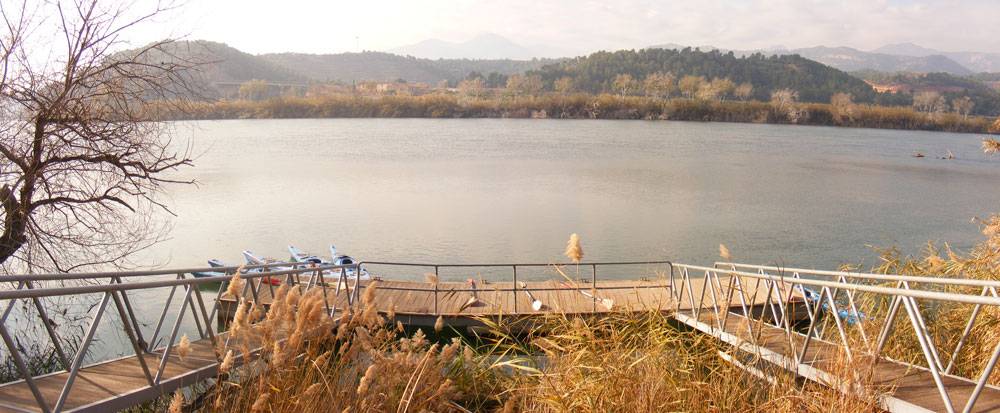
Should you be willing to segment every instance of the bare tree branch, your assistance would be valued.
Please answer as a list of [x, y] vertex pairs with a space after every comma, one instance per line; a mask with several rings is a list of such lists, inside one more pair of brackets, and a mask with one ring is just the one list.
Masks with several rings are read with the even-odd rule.
[[155, 119], [158, 101], [183, 102], [185, 96], [193, 96], [186, 72], [197, 67], [197, 63], [178, 58], [168, 50], [169, 40], [160, 41], [129, 51], [119, 52], [122, 34], [173, 7], [159, 3], [146, 13], [126, 9], [129, 5], [108, 6], [101, 0], [58, 0], [40, 5], [56, 17], [61, 45], [52, 58], [40, 63], [33, 53], [51, 48], [50, 40], [31, 44], [29, 35], [40, 23], [32, 19], [27, 0], [16, 4], [0, 3], [0, 153], [0, 203], [2, 218], [0, 237], [0, 268], [6, 271], [64, 271], [91, 266], [123, 266], [130, 256], [164, 238], [167, 227], [158, 212], [171, 213], [157, 197], [164, 185], [193, 182], [176, 177], [175, 171], [192, 164], [187, 151], [178, 154], [169, 138], [168, 130]]

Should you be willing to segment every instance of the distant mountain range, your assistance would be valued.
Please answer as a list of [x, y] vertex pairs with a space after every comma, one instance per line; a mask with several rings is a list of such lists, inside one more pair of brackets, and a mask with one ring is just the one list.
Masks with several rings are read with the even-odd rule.
[[[711, 50], [732, 51], [737, 55], [747, 55], [755, 53], [787, 55], [796, 54], [848, 72], [867, 70], [885, 72], [946, 73], [963, 76], [985, 72], [1000, 72], [1000, 53], [959, 52], [945, 52], [927, 48], [911, 43], [903, 43], [883, 46], [871, 51], [864, 51], [848, 47], [833, 47], [819, 46], [806, 48], [792, 49], [728, 50], [709, 46], [698, 46], [702, 50]], [[655, 48], [681, 49], [686, 46], [671, 43], [649, 46]]]
[[934, 55], [939, 55], [944, 56], [978, 73], [993, 73], [1000, 72], [1000, 53], [966, 52], [950, 52], [940, 51], [919, 46], [912, 43], [903, 43], [897, 44], [889, 45], [873, 50], [875, 52], [892, 55], [924, 57]]
[[386, 52], [399, 55], [430, 59], [488, 59], [493, 60], [500, 59], [529, 60], [537, 58], [548, 58], [569, 57], [577, 54], [572, 51], [551, 46], [524, 46], [499, 35], [491, 33], [484, 33], [464, 42], [453, 42], [437, 39], [429, 39], [416, 43], [387, 50]]
[[381, 52], [322, 54], [283, 53], [252, 55], [241, 51], [222, 43], [197, 40], [171, 43], [163, 53], [148, 58], [152, 61], [167, 61], [176, 59], [201, 62], [195, 79], [207, 88], [232, 87], [251, 80], [262, 80], [274, 84], [306, 84], [312, 82], [327, 82], [334, 81], [348, 83], [367, 81], [394, 81], [401, 80], [433, 84], [445, 80], [454, 83], [465, 78], [471, 71], [486, 74], [493, 72], [508, 75], [537, 69], [547, 64], [556, 63], [558, 59], [513, 60], [509, 59], [475, 60], [469, 59], [440, 59], [434, 60], [402, 56]]
[[[927, 48], [911, 43], [900, 43], [887, 45], [868, 51], [847, 47], [833, 47], [821, 46], [793, 49], [780, 48], [749, 50], [731, 50], [738, 55], [747, 55], [758, 52], [768, 55], [775, 54], [797, 54], [845, 71], [873, 70], [882, 72], [945, 73], [963, 76], [975, 73], [1000, 72], [1000, 53], [960, 52], [949, 52]], [[537, 57], [569, 57], [584, 54], [550, 46], [524, 46], [497, 34], [485, 33], [464, 42], [453, 42], [436, 39], [425, 40], [414, 44], [385, 50], [389, 53], [431, 59], [504, 59], [527, 60]], [[686, 47], [672, 42], [649, 47], [680, 50]], [[717, 50], [730, 51], [711, 46], [698, 46], [701, 51]]]

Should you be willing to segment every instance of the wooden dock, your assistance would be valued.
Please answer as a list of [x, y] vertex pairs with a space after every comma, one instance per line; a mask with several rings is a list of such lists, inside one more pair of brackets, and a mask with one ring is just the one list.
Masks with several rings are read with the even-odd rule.
[[[755, 345], [748, 345], [752, 341], [745, 317], [730, 313], [723, 334], [720, 333], [715, 315], [705, 310], [697, 319], [683, 313], [675, 315], [682, 322], [704, 333], [710, 334], [752, 356], [758, 356], [763, 360], [781, 368], [794, 367], [799, 375], [826, 385], [841, 383], [844, 363], [842, 347], [825, 341], [811, 340], [801, 364], [795, 364], [796, 352], [802, 350], [805, 338], [799, 335], [789, 335], [782, 329], [764, 324], [753, 324], [760, 328]], [[853, 372], [867, 378], [860, 382], [872, 388], [887, 392], [886, 406], [890, 411], [936, 412], [947, 411], [930, 372], [904, 363], [880, 358], [876, 361], [871, 357], [862, 355], [851, 365]], [[952, 376], [944, 376], [950, 399], [959, 408], [967, 402], [977, 383]], [[1000, 412], [1000, 389], [986, 386], [971, 412]]]
[[[409, 326], [433, 326], [440, 315], [448, 326], [460, 327], [481, 325], [479, 318], [507, 316], [528, 317], [548, 314], [587, 315], [615, 312], [630, 312], [691, 310], [691, 303], [687, 299], [678, 304], [671, 296], [669, 283], [665, 280], [620, 280], [598, 281], [596, 287], [590, 282], [546, 281], [527, 282], [515, 289], [513, 282], [499, 282], [477, 285], [474, 291], [467, 282], [441, 282], [434, 284], [425, 282], [380, 280], [382, 281], [362, 281], [361, 296], [366, 288], [374, 284], [374, 304], [378, 312], [383, 315], [394, 314], [396, 319]], [[231, 320], [237, 306], [237, 299], [223, 294], [218, 320], [222, 325]], [[348, 307], [346, 294], [337, 295], [332, 284], [326, 290], [329, 305], [339, 309]], [[261, 304], [269, 306], [276, 288], [265, 283], [258, 290], [256, 300]], [[764, 293], [760, 291], [752, 305], [757, 309], [765, 301]], [[532, 297], [542, 303], [542, 308], [536, 312], [532, 307]], [[700, 294], [702, 286], [694, 286], [695, 294]]]
[[[328, 307], [335, 313], [354, 307], [367, 290], [378, 313], [413, 327], [431, 327], [440, 319], [449, 327], [476, 327], [484, 318], [513, 317], [529, 320], [553, 314], [582, 317], [612, 313], [660, 311], [684, 325], [727, 344], [725, 351], [737, 361], [763, 362], [828, 386], [838, 386], [843, 345], [813, 338], [800, 364], [794, 351], [803, 347], [805, 336], [793, 328], [780, 328], [785, 317], [793, 325], [801, 321], [816, 322], [812, 312], [820, 312], [820, 301], [834, 309], [838, 304], [807, 296], [802, 284], [833, 288], [857, 288], [846, 282], [820, 284], [788, 278], [770, 278], [765, 274], [753, 274], [683, 265], [682, 277], [673, 284], [666, 279], [582, 281], [481, 282], [428, 282], [380, 280], [341, 284], [339, 293], [335, 285], [283, 278], [284, 282], [302, 282], [295, 288], [324, 290]], [[75, 381], [67, 386], [71, 373], [63, 371], [32, 378], [37, 395], [25, 379], [0, 385], [0, 412], [79, 411], [112, 411], [124, 409], [218, 375], [218, 355], [209, 337], [191, 342], [191, 353], [183, 360], [172, 350], [155, 381], [142, 369], [142, 359], [151, 371], [160, 363], [164, 348], [143, 352], [143, 357], [129, 356], [75, 368]], [[887, 389], [883, 407], [893, 411], [947, 411], [930, 370], [910, 364], [862, 355], [856, 361], [860, 367], [851, 373], [871, 373], [867, 385]], [[970, 397], [977, 383], [967, 378], [944, 375], [944, 390], [958, 410]], [[150, 287], [174, 286], [187, 292], [181, 308], [189, 307], [196, 313], [194, 299], [202, 300], [197, 286], [214, 280], [191, 280], [179, 275], [177, 281], [150, 282]], [[260, 282], [265, 275], [253, 275], [242, 295], [266, 306], [270, 304], [277, 286]], [[988, 385], [983, 389], [972, 411], [1000, 411], [1000, 389]], [[221, 293], [215, 302], [219, 325], [227, 325], [237, 306], [236, 298]], [[104, 307], [120, 291], [108, 290], [95, 319], [100, 319]], [[714, 276], [715, 285], [703, 278], [689, 276], [689, 269]], [[6, 294], [11, 297], [41, 295], [44, 291], [34, 290]], [[61, 410], [53, 405], [68, 388]], [[991, 302], [987, 298], [965, 298], [965, 302]], [[717, 314], [726, 315], [727, 324], [718, 323]], [[748, 328], [748, 314], [754, 326], [753, 335]], [[204, 323], [212, 319], [202, 308]], [[85, 289], [112, 288], [107, 286], [79, 287]], [[536, 299], [542, 303], [541, 308], [532, 308]], [[223, 341], [227, 333], [220, 333], [215, 338]], [[732, 278], [720, 283], [719, 275]], [[177, 334], [177, 322], [170, 340]], [[780, 305], [771, 300], [779, 296]]]
[[[665, 280], [624, 281], [599, 281], [596, 287], [587, 283], [569, 283], [561, 281], [526, 282], [526, 289], [518, 288], [516, 293], [512, 282], [478, 285], [474, 293], [465, 282], [442, 282], [437, 284], [403, 281], [383, 281], [363, 282], [362, 287], [376, 283], [374, 298], [378, 311], [383, 314], [395, 313], [397, 320], [412, 326], [432, 326], [440, 315], [449, 326], [458, 327], [476, 325], [478, 317], [504, 315], [528, 317], [552, 314], [583, 315], [625, 311], [673, 311], [678, 307]], [[168, 394], [176, 389], [217, 375], [217, 359], [209, 339], [191, 341], [191, 353], [183, 361], [172, 351], [160, 386], [150, 387], [136, 356], [126, 357], [81, 367], [62, 410], [113, 411], [137, 404], [154, 396]], [[34, 395], [22, 380], [0, 385], [0, 412], [39, 412]], [[45, 400], [57, 401], [68, 376], [66, 371], [34, 378]], [[220, 303], [219, 322], [225, 325], [231, 318], [237, 302], [233, 297], [223, 296]], [[257, 300], [267, 306], [271, 301], [273, 286], [263, 283], [257, 285]], [[336, 295], [333, 287], [327, 289], [328, 298], [340, 308], [348, 306], [346, 294]], [[162, 348], [145, 355], [147, 365], [154, 368], [163, 352]], [[543, 303], [541, 311], [534, 311], [528, 292]], [[613, 304], [609, 310], [602, 300], [612, 300]], [[690, 310], [690, 303], [682, 303], [681, 310]], [[467, 305], [474, 295], [476, 304]], [[585, 295], [596, 293], [597, 299]], [[216, 337], [224, 339], [225, 332]]]

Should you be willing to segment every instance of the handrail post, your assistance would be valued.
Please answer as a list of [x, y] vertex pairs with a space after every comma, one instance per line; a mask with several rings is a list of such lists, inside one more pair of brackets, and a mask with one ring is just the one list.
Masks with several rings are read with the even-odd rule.
[[434, 286], [433, 284], [434, 290], [433, 292], [434, 296], [434, 315], [438, 316], [440, 315], [439, 310], [438, 294], [439, 288], [439, 266], [435, 264], [434, 269], [435, 273], [434, 282]]
[[592, 265], [592, 292], [593, 312], [596, 313], [597, 311], [597, 265], [596, 263]]
[[512, 284], [513, 306], [513, 311], [516, 315], [518, 310], [517, 305], [517, 266], [512, 264], [512, 278], [513, 282]]

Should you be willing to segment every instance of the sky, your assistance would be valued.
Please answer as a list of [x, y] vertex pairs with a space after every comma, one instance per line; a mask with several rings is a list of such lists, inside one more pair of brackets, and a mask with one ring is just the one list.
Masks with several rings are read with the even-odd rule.
[[[341, 0], [319, 1], [293, 0], [190, 0], [130, 34], [130, 42], [139, 43], [166, 36], [220, 41], [250, 53], [282, 52], [331, 53], [365, 50], [385, 50], [431, 38], [462, 42], [482, 33], [495, 33], [526, 46], [545, 45], [553, 49], [577, 54], [595, 51], [645, 47], [658, 44], [710, 45], [728, 49], [751, 49], [776, 47], [847, 46], [868, 50], [887, 44], [909, 42], [944, 51], [1000, 51], [1000, 0], [702, 0], [686, 1], [612, 0], [600, 1], [578, 0]], [[148, 8], [151, 0], [137, 0], [130, 10]]]

